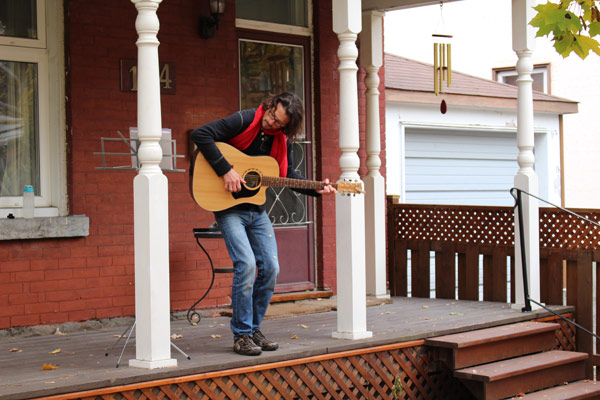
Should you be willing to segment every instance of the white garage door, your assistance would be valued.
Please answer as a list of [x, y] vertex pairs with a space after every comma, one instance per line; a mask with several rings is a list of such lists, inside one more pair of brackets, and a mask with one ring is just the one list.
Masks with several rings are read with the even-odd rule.
[[507, 206], [514, 205], [514, 201], [509, 192], [510, 188], [514, 186], [514, 177], [518, 169], [517, 157], [516, 132], [485, 131], [485, 132], [411, 128], [406, 127], [405, 132], [405, 194], [407, 203], [466, 205], [500, 205]]

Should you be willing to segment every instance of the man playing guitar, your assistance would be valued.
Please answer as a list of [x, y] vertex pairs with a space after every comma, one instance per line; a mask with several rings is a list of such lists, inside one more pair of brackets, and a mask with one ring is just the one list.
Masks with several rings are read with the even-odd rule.
[[[260, 330], [260, 326], [268, 307], [279, 272], [277, 245], [273, 228], [264, 206], [244, 202], [214, 213], [216, 221], [221, 231], [234, 267], [232, 290], [232, 317], [230, 325], [234, 338], [234, 352], [244, 355], [259, 355], [263, 351], [272, 351], [278, 349], [278, 344], [266, 338]], [[217, 175], [222, 178], [224, 190], [233, 194], [241, 191], [247, 182], [223, 155], [216, 143], [225, 142], [249, 156], [271, 156], [277, 161], [280, 178], [305, 179], [293, 169], [293, 156], [291, 143], [302, 133], [304, 113], [302, 102], [295, 94], [285, 92], [266, 99], [257, 109], [243, 110], [224, 118], [207, 123], [192, 132], [191, 137], [204, 158]], [[336, 189], [325, 180], [320, 190], [294, 189], [299, 192], [314, 196], [327, 193], [335, 193]]]

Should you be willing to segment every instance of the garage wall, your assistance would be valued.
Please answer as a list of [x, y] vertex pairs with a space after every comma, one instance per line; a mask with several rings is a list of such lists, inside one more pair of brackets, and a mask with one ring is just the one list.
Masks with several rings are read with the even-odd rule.
[[[400, 201], [405, 203], [479, 205], [514, 205], [509, 189], [514, 186], [514, 177], [518, 170], [516, 136], [516, 113], [499, 110], [464, 108], [450, 108], [447, 114], [440, 114], [438, 106], [388, 102], [386, 109], [387, 148], [388, 156], [387, 194], [400, 195]], [[535, 150], [536, 162], [535, 167], [540, 183], [540, 196], [556, 204], [560, 204], [560, 151], [558, 115], [536, 113], [534, 128], [536, 132]]]

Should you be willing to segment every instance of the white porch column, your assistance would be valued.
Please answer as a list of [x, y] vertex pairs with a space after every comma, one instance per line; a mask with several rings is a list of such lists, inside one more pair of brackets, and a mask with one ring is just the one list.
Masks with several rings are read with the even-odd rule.
[[137, 65], [138, 75], [138, 104], [137, 119], [140, 144], [138, 151], [138, 158], [142, 166], [134, 180], [135, 292], [136, 320], [136, 358], [129, 361], [130, 366], [152, 369], [177, 365], [177, 360], [171, 359], [170, 346], [169, 257], [168, 214], [168, 181], [159, 166], [162, 158], [162, 151], [159, 143], [162, 127], [159, 80], [158, 39], [159, 21], [156, 13], [161, 0], [131, 0], [138, 10], [135, 26], [138, 33], [138, 60]]
[[381, 150], [380, 139], [380, 125], [379, 92], [378, 88], [380, 81], [378, 72], [383, 63], [383, 22], [384, 12], [363, 12], [362, 19], [362, 30], [360, 34], [360, 64], [366, 71], [365, 83], [366, 87], [366, 144], [368, 173], [364, 180], [365, 189], [366, 260], [366, 286], [367, 294], [380, 298], [388, 298], [386, 283], [386, 275], [385, 184], [384, 180], [379, 171], [381, 164], [379, 156]]
[[[518, 57], [517, 68], [518, 76], [517, 82], [518, 90], [517, 131], [518, 160], [519, 169], [514, 180], [516, 188], [538, 195], [538, 178], [534, 170], [534, 120], [532, 82], [533, 63], [531, 57], [535, 44], [535, 37], [534, 28], [527, 23], [533, 18], [535, 0], [512, 0], [512, 19], [513, 49]], [[522, 194], [522, 203], [525, 247], [529, 296], [536, 301], [540, 302], [539, 233], [539, 208], [537, 199]], [[523, 276], [518, 215], [515, 218], [515, 287], [516, 297], [513, 307], [520, 308], [524, 306], [525, 300], [523, 285]], [[531, 303], [532, 308], [540, 308]]]
[[[337, 193], [336, 198], [336, 249], [337, 271], [337, 331], [332, 334], [334, 338], [355, 339], [371, 337], [372, 333], [366, 330], [365, 248], [365, 203], [363, 194], [346, 196]], [[359, 148], [358, 100], [357, 87], [357, 64], [358, 50], [355, 43], [361, 28], [361, 0], [333, 0], [333, 29], [341, 42], [338, 49], [340, 82], [340, 124], [339, 143], [341, 151], [340, 164], [342, 172], [340, 179], [345, 180], [360, 181], [358, 170], [360, 162], [357, 152]]]

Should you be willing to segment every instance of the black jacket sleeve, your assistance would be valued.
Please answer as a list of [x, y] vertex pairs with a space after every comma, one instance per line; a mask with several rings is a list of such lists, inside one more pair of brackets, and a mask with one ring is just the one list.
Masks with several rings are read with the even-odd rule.
[[191, 134], [191, 138], [205, 158], [212, 167], [218, 176], [222, 176], [228, 172], [232, 167], [224, 157], [216, 146], [215, 142], [226, 142], [235, 136], [241, 133], [249, 126], [253, 119], [256, 109], [239, 111], [225, 118], [212, 121], [203, 125], [196, 129]]

